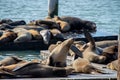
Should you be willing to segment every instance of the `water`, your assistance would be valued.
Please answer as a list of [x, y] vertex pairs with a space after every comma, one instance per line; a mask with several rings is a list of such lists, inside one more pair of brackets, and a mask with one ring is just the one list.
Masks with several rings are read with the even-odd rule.
[[[95, 22], [97, 25], [97, 31], [102, 32], [107, 32], [111, 34], [117, 34], [119, 33], [120, 21], [120, 0], [59, 0], [59, 16], [73, 16], [78, 17], [82, 19], [89, 20]], [[9, 18], [13, 20], [22, 20], [22, 19], [28, 22], [31, 20], [44, 19], [47, 15], [48, 4], [48, 0], [0, 0], [0, 19]], [[25, 53], [25, 54], [28, 52], [18, 52], [18, 54]], [[30, 51], [30, 55], [32, 52], [32, 54], [36, 53], [35, 54], [38, 52], [34, 52]], [[6, 54], [9, 52], [1, 52]], [[14, 55], [14, 52], [10, 52], [8, 53], [13, 53]], [[16, 52], [15, 56], [17, 54]], [[4, 56], [3, 54], [2, 56]]]

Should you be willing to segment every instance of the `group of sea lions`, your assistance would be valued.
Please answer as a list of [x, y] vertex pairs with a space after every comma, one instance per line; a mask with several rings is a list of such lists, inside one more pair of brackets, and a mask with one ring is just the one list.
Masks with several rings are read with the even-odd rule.
[[[20, 78], [47, 77], [66, 77], [70, 74], [75, 73], [84, 73], [97, 74], [106, 73], [101, 69], [97, 68], [96, 66], [92, 65], [92, 63], [105, 64], [107, 64], [107, 68], [113, 69], [117, 70], [117, 64], [118, 46], [118, 42], [117, 40], [111, 41], [103, 41], [95, 42], [94, 38], [92, 36], [89, 31], [95, 31], [96, 29], [96, 24], [93, 22], [84, 20], [74, 17], [60, 17], [56, 16], [53, 18], [48, 17], [44, 20], [38, 20], [32, 21], [29, 23], [27, 25], [25, 21], [13, 21], [9, 19], [1, 20], [0, 23], [1, 35], [0, 40], [0, 44], [2, 44], [13, 41], [16, 42], [26, 42], [32, 40], [43, 40], [45, 44], [49, 44], [49, 42], [52, 37], [59, 38], [63, 38], [62, 33], [62, 32], [66, 32], [74, 30], [82, 30], [85, 36], [88, 41], [88, 43], [84, 41], [77, 41], [73, 38], [66, 39], [65, 41], [59, 41], [55, 44], [51, 44], [48, 49], [50, 52], [47, 59], [43, 61], [26, 61], [14, 56], [9, 57], [4, 59], [0, 61], [0, 78]], [[71, 63], [71, 65], [67, 65], [67, 56], [75, 56], [74, 60]]]
[[[84, 33], [89, 42], [87, 43], [83, 41], [75, 41], [75, 39], [74, 38], [70, 38], [62, 42], [63, 41], [60, 41], [55, 44], [50, 45], [48, 49], [50, 52], [47, 59], [43, 61], [39, 61], [35, 60], [31, 61], [26, 61], [14, 56], [9, 57], [4, 59], [0, 61], [0, 78], [35, 78], [40, 77], [38, 78], [47, 77], [66, 77], [71, 74], [74, 73], [78, 73], [97, 74], [102, 74], [106, 73], [101, 69], [103, 68], [99, 68], [92, 64], [93, 63], [107, 64], [107, 68], [117, 70], [117, 65], [118, 65], [117, 61], [118, 47], [118, 42], [117, 40], [111, 41], [105, 41], [95, 42], [94, 39], [88, 31], [84, 29]], [[67, 56], [73, 56], [77, 55], [71, 63], [71, 65], [67, 65]], [[80, 50], [76, 53], [74, 49]], [[111, 45], [106, 44], [108, 43], [111, 43]], [[104, 48], [102, 47], [99, 46], [104, 46]], [[99, 45], [100, 44], [102, 45]]]
[[[4, 19], [0, 20], [0, 42], [6, 43], [7, 42], [13, 41], [14, 42], [25, 42], [33, 40], [43, 40], [45, 44], [49, 44], [49, 42], [50, 40], [55, 38], [58, 39], [64, 39], [63, 34], [65, 32], [73, 31], [76, 30], [83, 31], [83, 28], [90, 31], [96, 31], [96, 24], [94, 22], [90, 21], [83, 20], [79, 18], [75, 17], [61, 17], [55, 16], [54, 18], [48, 17], [47, 17], [43, 20], [35, 20], [31, 21], [28, 23], [27, 23], [23, 20], [18, 21], [14, 21], [10, 19]], [[8, 37], [10, 36], [15, 36], [13, 37]]]

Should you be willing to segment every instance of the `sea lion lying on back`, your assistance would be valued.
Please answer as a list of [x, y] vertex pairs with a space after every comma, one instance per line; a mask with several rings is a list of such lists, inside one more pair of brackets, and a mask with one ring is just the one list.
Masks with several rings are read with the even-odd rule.
[[53, 49], [49, 56], [48, 61], [47, 59], [47, 64], [50, 66], [65, 67], [66, 65], [66, 60], [70, 46], [73, 44], [74, 40], [75, 39], [71, 38], [69, 39], [68, 39], [64, 41], [55, 48]]
[[91, 63], [86, 59], [85, 59], [78, 57], [77, 59], [73, 61], [72, 66], [75, 70], [74, 72], [83, 73], [87, 73], [90, 74], [88, 73], [92, 74], [101, 73], [103, 72], [99, 69], [98, 69], [91, 65]]
[[106, 57], [104, 56], [100, 56], [101, 53], [100, 52], [96, 47], [94, 39], [92, 37], [88, 31], [84, 29], [84, 33], [86, 38], [87, 38], [90, 43], [90, 44], [83, 52], [83, 58], [87, 59], [91, 62], [101, 63], [105, 61], [106, 59]]

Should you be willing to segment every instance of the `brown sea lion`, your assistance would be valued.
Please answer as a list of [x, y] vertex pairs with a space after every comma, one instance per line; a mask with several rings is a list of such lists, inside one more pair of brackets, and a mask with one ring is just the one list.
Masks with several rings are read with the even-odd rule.
[[38, 63], [29, 63], [21, 67], [17, 68], [13, 70], [14, 74], [18, 75], [22, 77], [26, 77], [24, 76], [29, 77], [36, 77], [34, 78], [40, 77], [38, 78], [45, 77], [66, 77], [71, 73], [73, 69], [71, 68], [62, 68], [58, 67], [60, 68], [56, 67], [52, 67], [44, 65], [42, 65]]
[[63, 35], [60, 30], [56, 29], [50, 29], [51, 34], [52, 34], [54, 39], [64, 39]]
[[50, 66], [65, 67], [66, 65], [66, 60], [68, 53], [69, 50], [71, 45], [73, 44], [74, 40], [75, 39], [71, 38], [69, 39], [68, 39], [64, 41], [55, 48], [53, 49], [49, 56], [48, 61], [47, 59], [47, 64]]
[[13, 30], [16, 34], [17, 32], [17, 38], [13, 41], [16, 42], [27, 42], [31, 40], [32, 40], [32, 35], [28, 32], [29, 31], [23, 28], [14, 28]]
[[25, 61], [15, 56], [12, 56], [8, 57], [0, 61], [0, 66], [5, 66], [18, 63], [21, 62], [25, 62]]
[[60, 25], [60, 29], [62, 32], [66, 32], [70, 30], [70, 26], [68, 22], [63, 21], [60, 17], [56, 16], [54, 16], [54, 20], [56, 23]]
[[57, 43], [55, 44], [51, 44], [48, 48], [49, 52], [52, 52], [54, 49], [55, 48], [60, 44], [63, 42], [61, 41], [57, 41]]
[[106, 57], [106, 59], [104, 63], [110, 63], [112, 61], [116, 60], [118, 57], [118, 46], [117, 45], [114, 45], [107, 47], [103, 49], [103, 51], [102, 55]]
[[106, 57], [104, 56], [99, 55], [102, 54], [100, 52], [96, 47], [95, 42], [93, 38], [90, 33], [86, 30], [84, 28], [84, 33], [86, 38], [87, 38], [90, 43], [90, 44], [83, 52], [83, 58], [87, 59], [92, 62], [99, 63], [101, 63], [105, 61], [106, 59]]
[[10, 30], [8, 30], [4, 32], [0, 38], [0, 44], [2, 44], [13, 41], [17, 36], [17, 34]]
[[94, 74], [98, 73], [102, 73], [102, 70], [98, 69], [91, 65], [91, 63], [86, 59], [78, 57], [77, 59], [73, 61], [72, 66], [75, 70], [74, 72], [83, 73]]
[[83, 28], [84, 28], [90, 31], [96, 31], [96, 24], [94, 22], [80, 19], [80, 18], [68, 16], [64, 16], [60, 18], [62, 19], [61, 20], [68, 22], [69, 26], [70, 24], [70, 28], [71, 32], [73, 30], [83, 30]]
[[118, 71], [118, 60], [115, 60], [113, 61], [108, 64], [107, 63], [107, 68]]
[[[96, 46], [102, 48], [108, 47], [112, 45], [118, 45], [118, 40], [105, 40], [103, 41], [99, 41], [95, 42]], [[86, 44], [89, 45], [89, 43]]]
[[33, 29], [28, 30], [29, 33], [31, 33], [33, 40], [42, 40], [42, 37], [38, 31]]

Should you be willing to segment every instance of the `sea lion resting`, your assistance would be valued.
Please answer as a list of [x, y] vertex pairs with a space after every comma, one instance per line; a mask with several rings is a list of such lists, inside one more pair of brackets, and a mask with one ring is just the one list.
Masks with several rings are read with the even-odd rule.
[[8, 57], [0, 61], [0, 66], [5, 66], [18, 63], [21, 62], [25, 62], [25, 61], [15, 56], [12, 56]]
[[26, 77], [30, 77], [28, 78], [33, 77], [31, 78], [35, 77], [34, 78], [38, 77], [42, 78], [40, 77], [66, 77], [67, 76], [72, 72], [73, 68], [64, 68], [52, 67], [44, 65], [39, 64], [41, 63], [33, 62], [23, 62], [25, 63], [20, 63], [7, 66], [4, 66], [0, 68], [0, 70], [4, 71], [2, 72], [7, 72], [13, 75], [15, 76], [13, 77], [21, 77], [19, 78]]
[[83, 30], [83, 28], [88, 30], [91, 31], [96, 31], [96, 24], [94, 22], [80, 19], [81, 18], [67, 16], [63, 16], [62, 18], [61, 16], [61, 20], [65, 21], [66, 22], [70, 25], [70, 31], [75, 30]]
[[107, 68], [110, 69], [118, 71], [118, 60], [115, 60], [113, 61], [108, 64], [107, 63]]
[[14, 31], [7, 30], [6, 32], [5, 30], [0, 38], [0, 44], [2, 44], [12, 41], [17, 37], [16, 33], [12, 32]]
[[86, 38], [87, 38], [90, 43], [90, 45], [84, 50], [82, 54], [83, 54], [83, 58], [87, 59], [91, 62], [102, 63], [106, 60], [106, 57], [104, 56], [99, 55], [102, 54], [100, 52], [96, 47], [94, 39], [92, 37], [88, 31], [84, 29], [84, 33]]
[[65, 67], [66, 65], [66, 60], [70, 46], [73, 44], [74, 40], [75, 39], [71, 38], [69, 39], [68, 39], [64, 41], [55, 48], [53, 49], [48, 58], [47, 63], [49, 66], [54, 66], [61, 67]]
[[32, 40], [32, 35], [28, 32], [29, 31], [23, 28], [14, 28], [13, 31], [17, 34], [17, 38], [13, 41], [16, 42], [27, 42], [31, 40]]
[[103, 73], [102, 70], [98, 69], [91, 65], [91, 63], [86, 59], [78, 57], [78, 58], [73, 61], [72, 66], [73, 67], [75, 71], [73, 72], [82, 73], [95, 74], [99, 73]]
[[38, 31], [33, 29], [28, 30], [29, 33], [31, 33], [33, 41], [34, 40], [42, 40], [42, 37]]
[[118, 59], [118, 46], [117, 45], [113, 45], [108, 47], [107, 47], [103, 49], [103, 51], [102, 55], [106, 57], [106, 59], [104, 63], [106, 64], [110, 63], [110, 62], [115, 60]]

